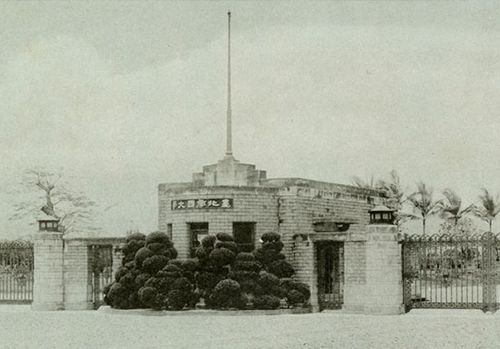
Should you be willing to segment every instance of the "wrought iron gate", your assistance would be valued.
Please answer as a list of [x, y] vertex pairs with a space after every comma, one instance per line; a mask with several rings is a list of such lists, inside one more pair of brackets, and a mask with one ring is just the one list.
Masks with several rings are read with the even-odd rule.
[[402, 242], [403, 272], [403, 301], [407, 311], [413, 308], [475, 308], [490, 311], [496, 310], [500, 304], [500, 283], [500, 236], [488, 232], [481, 235], [459, 236], [441, 235], [423, 236], [419, 235], [405, 236]]
[[31, 303], [33, 298], [33, 265], [34, 267], [33, 245], [31, 242], [20, 240], [15, 241], [0, 241], [0, 303]]
[[104, 287], [112, 282], [112, 245], [90, 245], [88, 248], [88, 264], [89, 268], [88, 287], [88, 301], [92, 303], [96, 309], [104, 303], [103, 298], [103, 291]]
[[343, 302], [344, 276], [344, 248], [342, 242], [324, 241], [316, 243], [317, 252], [318, 280], [318, 298], [320, 309], [341, 309]]

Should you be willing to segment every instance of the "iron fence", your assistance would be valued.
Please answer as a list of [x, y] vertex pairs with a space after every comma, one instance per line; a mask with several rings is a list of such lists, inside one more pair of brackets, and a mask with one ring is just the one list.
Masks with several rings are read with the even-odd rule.
[[424, 236], [420, 235], [405, 236], [402, 242], [403, 274], [403, 300], [407, 311], [413, 308], [474, 308], [493, 311], [497, 309], [500, 304], [500, 281], [499, 277], [500, 265], [499, 253], [500, 249], [500, 235], [495, 235], [491, 233], [485, 233], [481, 235], [465, 235], [461, 236], [441, 235]]
[[28, 303], [32, 302], [33, 296], [33, 272], [34, 266], [33, 245], [30, 241], [16, 240], [14, 241], [0, 241], [0, 303]]

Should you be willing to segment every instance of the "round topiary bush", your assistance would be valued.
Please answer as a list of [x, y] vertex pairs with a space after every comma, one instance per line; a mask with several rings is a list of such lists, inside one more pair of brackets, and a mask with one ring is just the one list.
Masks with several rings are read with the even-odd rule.
[[153, 256], [154, 254], [149, 248], [145, 247], [144, 247], [140, 249], [136, 252], [135, 259], [136, 266], [140, 269], [142, 268], [142, 264], [144, 260], [148, 258]]
[[270, 232], [262, 234], [261, 239], [262, 242], [270, 242], [279, 241], [281, 240], [281, 236], [278, 234], [273, 232]]
[[235, 261], [254, 261], [256, 260], [254, 255], [252, 253], [248, 252], [241, 252], [237, 254], [235, 259], [237, 260]]
[[219, 248], [215, 249], [210, 253], [209, 258], [210, 262], [215, 266], [220, 268], [230, 264], [234, 261], [236, 255], [231, 250], [224, 248]]
[[130, 240], [123, 246], [122, 251], [124, 255], [124, 257], [122, 261], [122, 265], [128, 262], [133, 260], [137, 251], [141, 248], [145, 246], [145, 241], [143, 240]]
[[139, 288], [143, 287], [146, 282], [151, 278], [151, 275], [147, 273], [142, 273], [137, 276], [136, 275], [135, 282], [136, 286]]
[[287, 260], [280, 259], [273, 262], [269, 265], [268, 271], [273, 274], [277, 276], [279, 278], [289, 278], [294, 274], [294, 270], [291, 264], [286, 261]]
[[144, 241], [146, 237], [145, 235], [139, 232], [138, 232], [130, 234], [126, 238], [126, 243], [128, 243], [134, 240], [140, 241]]
[[241, 289], [239, 283], [230, 279], [226, 279], [219, 282], [215, 287], [210, 297], [210, 303], [213, 307], [222, 308], [228, 308], [239, 307], [241, 304]]
[[263, 296], [256, 297], [253, 302], [255, 308], [258, 309], [270, 310], [271, 309], [276, 309], [280, 307], [281, 302], [279, 298], [275, 296], [269, 295], [261, 295]]
[[297, 290], [291, 290], [287, 292], [286, 300], [288, 304], [294, 306], [298, 304], [304, 303], [306, 300], [305, 295], [300, 292]]
[[174, 310], [182, 310], [186, 305], [189, 301], [189, 295], [180, 290], [174, 289], [169, 292], [167, 298], [167, 305], [169, 309]]
[[108, 292], [105, 296], [108, 303], [110, 305], [114, 308], [121, 309], [129, 309], [129, 296], [130, 294], [127, 289], [118, 282], [115, 282], [109, 287]]
[[143, 271], [150, 274], [155, 274], [159, 271], [164, 267], [166, 266], [169, 260], [167, 257], [159, 255], [155, 256], [152, 256], [145, 259], [142, 263], [142, 271]]
[[214, 245], [217, 239], [216, 236], [212, 235], [208, 235], [204, 237], [201, 242], [201, 247], [208, 248], [213, 248]]
[[167, 234], [162, 232], [153, 232], [147, 235], [145, 241], [147, 247], [149, 244], [158, 243], [163, 245], [167, 248], [169, 248], [173, 246], [173, 245], [169, 238]]
[[155, 306], [155, 305], [157, 301], [158, 290], [153, 287], [147, 286], [139, 289], [138, 294], [140, 302], [146, 306], [151, 307]]
[[234, 239], [230, 234], [224, 233], [217, 233], [216, 235], [216, 239], [220, 241], [233, 242], [234, 240]]
[[220, 274], [215, 273], [206, 271], [202, 271], [196, 275], [196, 282], [198, 287], [202, 292], [202, 297], [206, 297], [210, 292], [218, 283], [224, 279], [224, 276]]

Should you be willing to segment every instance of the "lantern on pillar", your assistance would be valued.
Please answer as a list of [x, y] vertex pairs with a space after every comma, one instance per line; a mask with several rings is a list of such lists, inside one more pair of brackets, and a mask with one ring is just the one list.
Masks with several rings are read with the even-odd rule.
[[370, 215], [370, 224], [386, 224], [393, 225], [395, 220], [395, 210], [394, 210], [382, 205], [375, 207], [369, 211]]
[[46, 215], [45, 216], [38, 219], [39, 227], [39, 231], [46, 232], [58, 232], [59, 230], [59, 223], [60, 219], [52, 216]]

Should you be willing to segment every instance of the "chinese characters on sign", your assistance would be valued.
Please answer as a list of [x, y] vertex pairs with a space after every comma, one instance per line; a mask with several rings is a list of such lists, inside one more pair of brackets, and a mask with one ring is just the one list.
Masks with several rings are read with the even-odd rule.
[[217, 208], [227, 209], [233, 208], [233, 199], [225, 198], [221, 198], [223, 199], [217, 198], [219, 199], [199, 199], [177, 200], [172, 200], [171, 205], [172, 210], [198, 209], [204, 209], [208, 208], [212, 209]]

